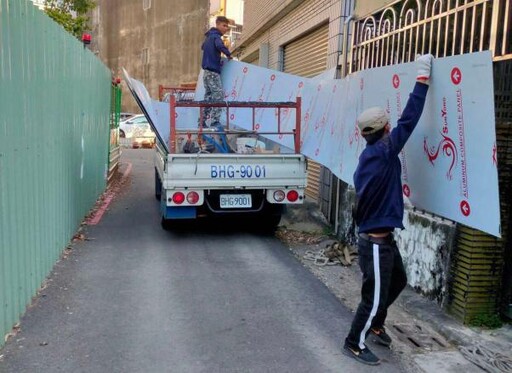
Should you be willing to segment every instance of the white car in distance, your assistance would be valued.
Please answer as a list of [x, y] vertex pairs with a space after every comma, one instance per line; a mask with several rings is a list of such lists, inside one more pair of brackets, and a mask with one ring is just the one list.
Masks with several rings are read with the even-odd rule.
[[120, 122], [119, 129], [119, 136], [122, 138], [131, 139], [133, 147], [152, 147], [155, 142], [155, 134], [152, 130], [146, 118], [143, 114], [138, 114], [124, 121]]

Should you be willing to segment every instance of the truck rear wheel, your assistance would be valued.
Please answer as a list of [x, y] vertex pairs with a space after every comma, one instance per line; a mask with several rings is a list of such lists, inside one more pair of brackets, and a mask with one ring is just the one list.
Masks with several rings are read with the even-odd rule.
[[280, 222], [282, 214], [269, 214], [269, 215], [265, 217], [264, 225], [264, 229], [268, 231], [272, 231], [272, 232], [276, 230]]
[[166, 230], [170, 230], [172, 227], [171, 220], [169, 219], [165, 219], [163, 216], [161, 219], [161, 225], [162, 229]]
[[285, 210], [285, 205], [273, 205], [267, 204], [267, 210], [263, 216], [262, 228], [267, 231], [274, 232], [277, 228], [281, 220], [282, 214]]

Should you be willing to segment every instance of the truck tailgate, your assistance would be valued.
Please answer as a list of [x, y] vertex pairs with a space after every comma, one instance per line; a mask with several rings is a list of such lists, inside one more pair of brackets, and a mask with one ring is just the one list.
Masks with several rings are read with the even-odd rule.
[[168, 154], [167, 170], [165, 180], [163, 182], [165, 189], [184, 188], [221, 189], [249, 188], [267, 188], [287, 186], [291, 187], [306, 188], [306, 163], [303, 155], [297, 154], [252, 154], [248, 155], [238, 154], [209, 154], [199, 153], [197, 154]]

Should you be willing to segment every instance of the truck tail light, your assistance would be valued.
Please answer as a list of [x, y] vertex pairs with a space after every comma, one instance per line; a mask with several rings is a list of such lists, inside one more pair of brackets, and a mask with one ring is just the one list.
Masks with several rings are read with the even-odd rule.
[[285, 197], [285, 193], [281, 190], [276, 190], [275, 192], [274, 190], [273, 196], [274, 200], [278, 202], [282, 202], [283, 201]]
[[199, 200], [199, 194], [196, 192], [192, 191], [187, 194], [187, 202], [190, 204], [196, 204]]
[[299, 197], [299, 196], [298, 192], [294, 190], [290, 190], [287, 194], [287, 197], [288, 201], [293, 202], [297, 201]]
[[184, 194], [181, 192], [175, 192], [172, 197], [172, 201], [176, 204], [182, 204], [184, 202], [185, 198]]

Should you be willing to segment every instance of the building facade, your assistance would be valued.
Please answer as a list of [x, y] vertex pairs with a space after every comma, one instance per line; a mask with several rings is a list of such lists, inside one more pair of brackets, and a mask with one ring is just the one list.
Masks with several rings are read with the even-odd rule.
[[[417, 54], [429, 52], [439, 57], [492, 49], [494, 54], [498, 148], [503, 237], [498, 239], [480, 232], [408, 206], [404, 220], [407, 229], [397, 235], [407, 270], [409, 285], [468, 323], [478, 314], [494, 314], [498, 311], [511, 317], [512, 250], [508, 232], [511, 225], [510, 212], [511, 192], [512, 114], [510, 109], [512, 61], [509, 20], [512, 15], [512, 8], [508, 0], [468, 0], [463, 3], [453, 0], [378, 0], [374, 1], [332, 0], [254, 0], [246, 2], [242, 38], [236, 45], [234, 52], [241, 60], [269, 68], [309, 77], [334, 67], [338, 77], [367, 68], [412, 61]], [[355, 199], [353, 188], [336, 178], [326, 169], [310, 163], [308, 181], [310, 188], [308, 196], [318, 202], [324, 214], [333, 225], [340, 239], [353, 245], [356, 240], [355, 226], [351, 214]]]
[[[244, 27], [241, 40], [236, 44], [234, 52], [241, 60], [269, 68], [307, 77], [315, 76], [327, 69], [334, 68], [338, 65], [342, 50], [343, 28], [344, 19], [349, 12], [346, 7], [351, 5], [337, 0], [315, 0], [309, 1], [297, 0], [263, 1], [246, 1], [244, 12]], [[310, 199], [316, 201], [320, 200], [321, 186], [320, 182], [322, 170], [319, 164], [308, 159], [308, 186], [306, 193]]]
[[[201, 45], [208, 27], [209, 1], [205, 0], [180, 1], [176, 0], [98, 0], [96, 8], [92, 11], [91, 20], [93, 40], [90, 46], [91, 50], [110, 68], [114, 76], [122, 78], [122, 68], [125, 68], [132, 77], [143, 82], [152, 97], [157, 98], [159, 85], [175, 87], [183, 83], [196, 82], [201, 66]], [[134, 100], [128, 99], [129, 94], [123, 82], [123, 111], [140, 112]]]

